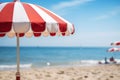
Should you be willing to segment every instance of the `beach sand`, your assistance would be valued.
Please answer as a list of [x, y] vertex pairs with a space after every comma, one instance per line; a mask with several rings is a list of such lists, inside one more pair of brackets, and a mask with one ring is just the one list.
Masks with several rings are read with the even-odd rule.
[[[110, 64], [111, 65], [106, 64], [108, 65], [104, 65], [90, 66], [76, 66], [62, 67], [64, 66], [60, 67], [52, 67], [40, 68], [24, 69], [21, 70], [21, 80], [120, 80], [120, 65]], [[13, 70], [9, 70], [11, 71], [0, 71], [0, 80], [15, 80], [15, 72], [17, 71]]]

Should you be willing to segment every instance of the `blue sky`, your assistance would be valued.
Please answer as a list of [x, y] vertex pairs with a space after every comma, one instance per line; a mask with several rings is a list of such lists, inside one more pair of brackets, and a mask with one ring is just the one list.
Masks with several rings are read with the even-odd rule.
[[[23, 46], [71, 46], [69, 47], [74, 46], [110, 46], [110, 43], [116, 41], [120, 41], [120, 0], [21, 0], [21, 2], [24, 2], [36, 4], [44, 7], [52, 11], [61, 16], [67, 20], [74, 24], [75, 28], [75, 34], [70, 36], [64, 37], [57, 37], [59, 36], [53, 37], [43, 37], [43, 36], [38, 38], [32, 37], [34, 38], [25, 38], [25, 37], [20, 39], [20, 45]], [[0, 46], [16, 46], [16, 38], [12, 38], [4, 37], [5, 38], [0, 38]], [[13, 0], [0, 0], [0, 2], [6, 2], [11, 1]]]

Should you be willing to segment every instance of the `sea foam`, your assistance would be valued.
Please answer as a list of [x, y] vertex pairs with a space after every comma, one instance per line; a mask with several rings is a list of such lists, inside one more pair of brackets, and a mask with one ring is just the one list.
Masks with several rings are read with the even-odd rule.
[[[4, 70], [15, 69], [17, 68], [17, 65], [0, 65], [0, 70]], [[24, 68], [22, 69], [27, 68], [31, 68], [32, 66], [32, 64], [20, 64], [20, 68]]]

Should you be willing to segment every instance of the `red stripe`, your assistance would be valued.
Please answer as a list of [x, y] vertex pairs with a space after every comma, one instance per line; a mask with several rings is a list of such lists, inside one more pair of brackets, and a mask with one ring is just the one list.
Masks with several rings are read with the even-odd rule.
[[65, 33], [62, 33], [62, 36], [65, 36]]
[[48, 14], [50, 16], [55, 20], [58, 22], [60, 31], [62, 32], [66, 32], [67, 30], [67, 23], [65, 22], [61, 19], [49, 11], [43, 8], [38, 6], [38, 7]]
[[45, 22], [42, 18], [30, 5], [23, 3], [24, 8], [28, 16], [31, 23], [32, 29], [34, 32], [43, 32], [45, 29]]
[[20, 33], [19, 36], [19, 37], [23, 37], [25, 34], [24, 33]]
[[57, 34], [55, 33], [50, 33], [51, 36], [55, 36]]
[[120, 45], [120, 42], [119, 42], [117, 43], [116, 44], [116, 45]]
[[6, 35], [4, 34], [0, 34], [0, 37], [4, 37]]
[[34, 36], [37, 37], [41, 36], [41, 33], [34, 33]]
[[12, 23], [13, 11], [14, 7], [14, 3], [10, 2], [12, 3], [9, 3], [4, 7], [0, 13], [0, 32], [9, 32], [11, 29]]
[[[22, 37], [26, 34], [23, 33], [19, 33], [19, 37]], [[17, 32], [16, 35], [17, 37]]]

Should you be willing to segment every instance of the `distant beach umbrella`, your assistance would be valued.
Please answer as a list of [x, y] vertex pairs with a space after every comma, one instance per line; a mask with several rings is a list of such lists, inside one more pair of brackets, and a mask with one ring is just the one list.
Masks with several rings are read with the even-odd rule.
[[120, 51], [120, 48], [110, 48], [109, 47], [108, 52], [116, 52]]
[[19, 38], [24, 36], [29, 37], [36, 36], [34, 37], [47, 36], [57, 36], [55, 35], [62, 36], [69, 36], [69, 35], [74, 33], [74, 28], [73, 24], [72, 24], [66, 20], [52, 12], [47, 9], [44, 8], [40, 6], [28, 3], [19, 2], [21, 1], [19, 0], [14, 0], [14, 2], [10, 2], [2, 3], [0, 5], [0, 37], [4, 37], [6, 35], [11, 38], [13, 37], [17, 37], [17, 67], [16, 80], [20, 80], [20, 69], [19, 71], [20, 65], [20, 57], [19, 42]]
[[120, 46], [120, 41], [116, 41], [116, 42], [111, 43], [111, 45], [116, 46]]

